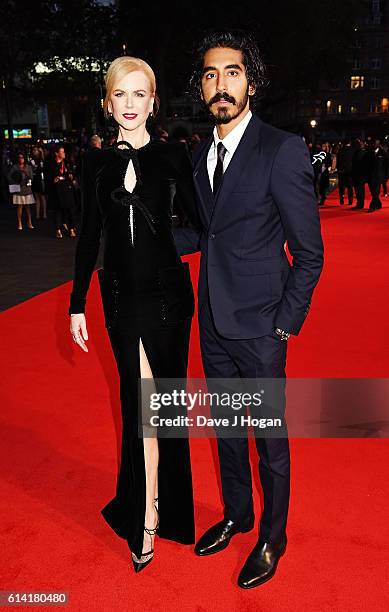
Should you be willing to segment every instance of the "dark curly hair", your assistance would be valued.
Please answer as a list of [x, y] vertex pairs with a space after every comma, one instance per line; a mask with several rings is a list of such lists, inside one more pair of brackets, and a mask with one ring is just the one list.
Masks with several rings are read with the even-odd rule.
[[201, 83], [204, 55], [210, 49], [220, 47], [231, 48], [242, 52], [243, 64], [245, 68], [248, 84], [255, 87], [255, 94], [250, 97], [250, 106], [255, 107], [259, 100], [263, 96], [263, 92], [268, 83], [265, 65], [261, 57], [257, 44], [251, 34], [243, 30], [238, 29], [236, 30], [216, 30], [208, 32], [199, 43], [193, 55], [193, 70], [189, 82], [189, 88], [188, 93], [197, 101], [201, 101]]

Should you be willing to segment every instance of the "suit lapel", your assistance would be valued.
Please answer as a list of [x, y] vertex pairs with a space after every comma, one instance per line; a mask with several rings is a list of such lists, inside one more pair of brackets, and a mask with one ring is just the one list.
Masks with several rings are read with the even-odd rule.
[[223, 180], [214, 203], [211, 214], [211, 220], [216, 211], [219, 211], [227, 200], [229, 195], [235, 186], [250, 158], [253, 149], [258, 142], [260, 129], [263, 122], [259, 118], [253, 115], [249, 122], [236, 150], [223, 176]]

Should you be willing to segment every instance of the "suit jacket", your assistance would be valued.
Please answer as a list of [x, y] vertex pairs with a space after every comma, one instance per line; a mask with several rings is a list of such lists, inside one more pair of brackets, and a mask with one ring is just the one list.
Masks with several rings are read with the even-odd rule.
[[[293, 334], [298, 334], [308, 313], [314, 288], [318, 281], [323, 265], [323, 248], [318, 210], [313, 188], [313, 172], [307, 147], [300, 137], [272, 127], [253, 115], [226, 170], [216, 200], [213, 196], [207, 170], [207, 155], [212, 142], [212, 135], [194, 154], [194, 180], [198, 198], [198, 209], [202, 227], [201, 233], [184, 227], [176, 231], [176, 245], [181, 255], [201, 249], [201, 260], [198, 291], [200, 325], [202, 308], [209, 302], [216, 328], [222, 336], [232, 339], [248, 339], [269, 334], [276, 326]], [[289, 264], [284, 247], [286, 241], [294, 263]]]

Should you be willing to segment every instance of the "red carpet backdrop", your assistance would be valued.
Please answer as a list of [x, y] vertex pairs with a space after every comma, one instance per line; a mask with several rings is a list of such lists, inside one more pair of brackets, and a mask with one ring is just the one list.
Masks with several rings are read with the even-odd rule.
[[[235, 585], [238, 573], [255, 541], [255, 532], [235, 536], [227, 550], [208, 558], [196, 558], [192, 548], [156, 539], [156, 559], [140, 576], [134, 573], [126, 543], [115, 536], [100, 515], [100, 510], [114, 493], [120, 431], [118, 379], [102, 316], [95, 274], [88, 299], [89, 354], [76, 350], [69, 333], [67, 311], [70, 284], [63, 285], [0, 314], [2, 354], [1, 373], [2, 468], [1, 497], [2, 553], [0, 557], [1, 590], [65, 591], [70, 594], [69, 610], [165, 611], [169, 610], [207, 612], [285, 610], [317, 611], [389, 610], [389, 549], [388, 493], [389, 487], [389, 445], [386, 439], [292, 439], [292, 493], [288, 528], [289, 546], [274, 579], [252, 591], [242, 591]], [[295, 377], [388, 377], [389, 364], [387, 339], [389, 335], [389, 207], [372, 215], [339, 209], [333, 195], [321, 212], [325, 245], [325, 267], [306, 323], [299, 337], [289, 341], [288, 375]], [[196, 511], [197, 536], [221, 517], [221, 501], [214, 440], [193, 440], [191, 445]], [[191, 337], [190, 376], [202, 376], [196, 320]], [[190, 257], [193, 282], [197, 282], [198, 256]], [[260, 519], [261, 495], [256, 492], [256, 519]], [[252, 447], [252, 461], [258, 460]]]

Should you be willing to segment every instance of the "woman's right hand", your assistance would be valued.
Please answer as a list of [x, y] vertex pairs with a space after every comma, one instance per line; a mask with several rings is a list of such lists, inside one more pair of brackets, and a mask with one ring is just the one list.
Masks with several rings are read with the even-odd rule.
[[80, 313], [70, 315], [70, 331], [72, 335], [74, 342], [80, 346], [85, 352], [88, 352], [88, 349], [85, 343], [88, 339], [88, 335], [87, 331], [85, 314], [81, 313]]

